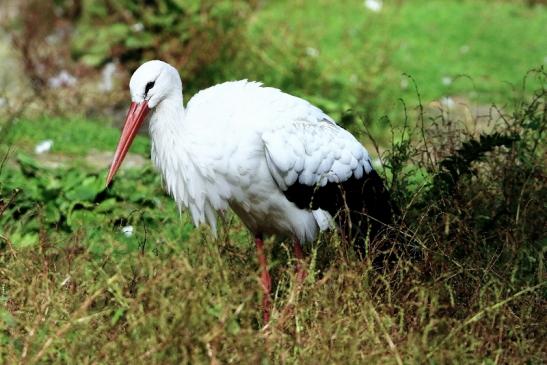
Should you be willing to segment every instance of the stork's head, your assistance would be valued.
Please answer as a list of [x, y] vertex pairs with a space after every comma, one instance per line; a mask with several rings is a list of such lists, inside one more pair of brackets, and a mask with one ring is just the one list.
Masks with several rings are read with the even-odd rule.
[[170, 65], [162, 61], [156, 60], [143, 63], [133, 74], [129, 82], [131, 97], [132, 101], [126, 118], [122, 132], [107, 178], [107, 185], [109, 184], [122, 162], [135, 136], [150, 110], [159, 106], [162, 101], [171, 96], [181, 97], [182, 89], [182, 85], [178, 71]]
[[182, 85], [178, 71], [173, 67], [167, 63], [157, 60], [154, 60], [143, 63], [133, 74], [129, 83], [132, 102], [139, 104], [145, 103], [149, 109], [153, 109], [163, 100], [167, 97], [173, 94], [180, 95], [182, 91]]

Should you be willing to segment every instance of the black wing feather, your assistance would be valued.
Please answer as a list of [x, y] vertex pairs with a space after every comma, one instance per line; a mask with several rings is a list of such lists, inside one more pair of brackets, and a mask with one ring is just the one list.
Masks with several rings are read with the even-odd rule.
[[302, 209], [322, 209], [328, 211], [336, 220], [347, 238], [353, 241], [358, 252], [364, 254], [364, 243], [368, 233], [372, 239], [379, 236], [386, 226], [392, 223], [393, 217], [393, 206], [388, 192], [385, 187], [382, 178], [372, 169], [368, 174], [364, 174], [362, 178], [358, 179], [353, 175], [347, 180], [339, 183], [330, 182], [323, 186], [310, 186], [296, 182], [283, 192], [286, 198]]

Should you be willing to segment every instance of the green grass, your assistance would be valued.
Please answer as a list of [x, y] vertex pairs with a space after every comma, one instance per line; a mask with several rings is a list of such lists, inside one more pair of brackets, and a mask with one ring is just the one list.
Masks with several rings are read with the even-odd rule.
[[[524, 74], [530, 69], [545, 64], [547, 44], [544, 27], [547, 22], [547, 12], [544, 7], [525, 7], [521, 2], [493, 1], [421, 1], [385, 2], [381, 12], [373, 13], [365, 8], [362, 1], [278, 1], [266, 3], [253, 17], [249, 29], [249, 49], [244, 50], [241, 61], [229, 68], [229, 78], [254, 78], [306, 97], [318, 103], [330, 112], [339, 113], [349, 108], [365, 109], [366, 114], [376, 117], [385, 114], [398, 117], [402, 111], [398, 99], [402, 97], [408, 102], [416, 100], [413, 85], [403, 74], [410, 74], [419, 84], [424, 103], [449, 95], [462, 95], [486, 104], [506, 102], [512, 93], [507, 83], [518, 87]], [[443, 83], [443, 78], [449, 77], [449, 84]], [[247, 68], [241, 66], [246, 62], [250, 64]]]
[[[120, 136], [120, 130], [112, 127], [103, 121], [90, 120], [79, 117], [68, 118], [64, 117], [44, 117], [37, 119], [22, 119], [13, 124], [1, 141], [6, 145], [15, 143], [18, 150], [29, 152], [33, 150], [35, 145], [44, 140], [53, 140], [53, 146], [50, 152], [74, 156], [84, 156], [92, 150], [105, 151], [113, 151]], [[137, 135], [129, 151], [147, 156], [150, 150], [148, 138]]]

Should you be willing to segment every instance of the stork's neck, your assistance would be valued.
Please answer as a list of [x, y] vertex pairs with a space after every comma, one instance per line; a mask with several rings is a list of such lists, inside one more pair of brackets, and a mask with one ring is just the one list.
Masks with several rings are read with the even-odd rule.
[[167, 172], [166, 169], [172, 167], [165, 163], [184, 156], [176, 155], [184, 152], [184, 144], [183, 140], [185, 135], [182, 130], [186, 127], [184, 122], [186, 111], [183, 104], [182, 93], [177, 93], [169, 96], [160, 102], [153, 111], [150, 120], [149, 129], [152, 145], [152, 158], [165, 177]]
[[191, 157], [188, 150], [189, 146], [187, 143], [188, 135], [185, 131], [187, 128], [185, 121], [186, 111], [183, 105], [182, 93], [177, 96], [173, 95], [163, 100], [154, 110], [150, 120], [149, 132], [151, 137], [152, 147], [151, 156], [154, 163], [161, 173], [165, 184], [169, 192], [175, 199], [180, 204], [186, 205], [185, 185], [187, 185], [187, 171], [191, 169]]
[[180, 134], [180, 130], [184, 124], [183, 122], [185, 114], [185, 107], [184, 109], [182, 94], [173, 94], [160, 102], [153, 111], [150, 120], [149, 129], [151, 138], [153, 144], [159, 143], [162, 144], [162, 142], [165, 137], [172, 136], [176, 134]]

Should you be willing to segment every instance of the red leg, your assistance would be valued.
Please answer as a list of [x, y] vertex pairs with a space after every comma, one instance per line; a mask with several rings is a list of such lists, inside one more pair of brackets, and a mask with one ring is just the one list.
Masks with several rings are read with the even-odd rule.
[[270, 318], [271, 306], [270, 294], [271, 288], [271, 280], [270, 275], [268, 269], [266, 256], [264, 250], [264, 245], [263, 240], [261, 235], [255, 235], [255, 241], [258, 259], [259, 263], [261, 267], [261, 283], [263, 291], [262, 305], [263, 307], [263, 318], [264, 324], [268, 323]]
[[303, 263], [304, 259], [303, 252], [301, 245], [298, 239], [294, 239], [294, 254], [296, 258], [296, 275], [298, 283], [299, 284], [303, 283], [307, 275], [307, 273], [304, 267], [303, 268]]

